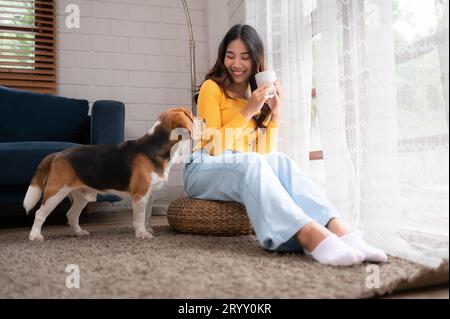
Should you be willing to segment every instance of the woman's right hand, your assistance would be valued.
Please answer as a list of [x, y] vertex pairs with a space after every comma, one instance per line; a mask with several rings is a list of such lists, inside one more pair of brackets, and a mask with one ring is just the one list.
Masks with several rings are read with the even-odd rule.
[[255, 90], [248, 101], [247, 105], [242, 111], [242, 113], [247, 120], [250, 121], [250, 120], [254, 115], [260, 111], [268, 97], [270, 85], [265, 85]]

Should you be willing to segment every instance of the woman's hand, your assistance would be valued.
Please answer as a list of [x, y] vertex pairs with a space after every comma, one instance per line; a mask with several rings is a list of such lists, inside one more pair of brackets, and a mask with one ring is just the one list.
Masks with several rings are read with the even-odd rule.
[[269, 93], [269, 85], [264, 85], [253, 92], [248, 102], [246, 107], [242, 110], [242, 113], [247, 120], [249, 121], [253, 116], [254, 115], [259, 112], [266, 101]]
[[282, 91], [281, 86], [278, 81], [274, 81], [275, 89], [275, 96], [272, 98], [267, 100], [267, 102], [266, 102], [269, 106], [272, 112], [272, 121], [278, 123], [280, 119], [281, 114], [282, 96]]

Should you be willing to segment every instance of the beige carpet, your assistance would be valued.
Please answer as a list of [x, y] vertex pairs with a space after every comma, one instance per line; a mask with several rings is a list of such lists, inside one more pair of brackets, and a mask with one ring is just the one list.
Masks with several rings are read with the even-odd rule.
[[[27, 232], [23, 231], [0, 235], [0, 298], [365, 298], [386, 293], [406, 283], [411, 282], [431, 272], [427, 269], [407, 261], [391, 257], [389, 263], [380, 266], [380, 287], [376, 289], [365, 286], [368, 274], [367, 264], [348, 268], [339, 268], [324, 266], [312, 261], [309, 257], [298, 254], [271, 253], [262, 249], [253, 237], [205, 237], [174, 234], [166, 226], [154, 227], [155, 239], [143, 242], [134, 240], [132, 227], [107, 227], [91, 231], [91, 237], [77, 238], [71, 236], [70, 228], [44, 228], [45, 242], [33, 243], [27, 241]], [[78, 264], [80, 271], [80, 289], [66, 289], [67, 264]]]

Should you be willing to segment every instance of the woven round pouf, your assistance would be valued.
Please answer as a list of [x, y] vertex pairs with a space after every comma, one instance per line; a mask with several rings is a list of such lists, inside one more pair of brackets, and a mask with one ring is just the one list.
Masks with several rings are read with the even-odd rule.
[[254, 232], [247, 215], [244, 205], [236, 202], [229, 202], [205, 200], [186, 198], [182, 198], [171, 202], [168, 209], [167, 214], [169, 225], [175, 231], [182, 233], [200, 235], [225, 236], [230, 236], [249, 235], [254, 234]]

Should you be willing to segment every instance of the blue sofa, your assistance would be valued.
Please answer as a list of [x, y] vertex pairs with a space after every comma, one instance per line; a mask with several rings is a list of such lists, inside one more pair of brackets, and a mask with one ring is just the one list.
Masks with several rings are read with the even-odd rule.
[[[88, 115], [89, 105], [87, 100], [72, 99], [56, 96], [15, 90], [0, 86], [0, 205], [21, 205], [29, 184], [40, 161], [48, 154], [83, 144], [117, 144], [124, 141], [124, 125], [125, 117], [124, 104], [116, 101], [98, 101], [93, 104], [91, 115]], [[97, 201], [117, 201], [121, 199], [116, 196], [98, 196]]]

